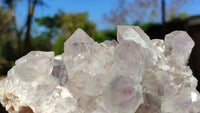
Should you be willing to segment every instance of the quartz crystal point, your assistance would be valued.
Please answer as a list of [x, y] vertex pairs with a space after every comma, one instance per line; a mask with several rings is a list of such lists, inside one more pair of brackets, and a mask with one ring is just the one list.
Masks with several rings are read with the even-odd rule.
[[82, 29], [77, 29], [67, 41], [65, 42], [64, 47], [64, 52], [62, 57], [67, 70], [68, 70], [69, 74], [69, 79], [71, 79], [73, 74], [77, 71], [81, 71], [80, 69], [87, 71], [87, 66], [91, 59], [90, 51], [91, 47], [94, 42]]
[[97, 43], [81, 29], [77, 29], [68, 40], [64, 43], [64, 53], [60, 55], [56, 56], [51, 52], [33, 51], [24, 56], [16, 61], [14, 67], [10, 69], [6, 78], [0, 81], [0, 101], [9, 113], [200, 113], [200, 95], [196, 88], [197, 84], [197, 80], [192, 74], [190, 67], [186, 65], [194, 44], [193, 40], [189, 36], [185, 31], [175, 31], [165, 36], [165, 40], [155, 39], [151, 40], [138, 26], [120, 26], [117, 27], [117, 38], [118, 42], [114, 40]]
[[136, 42], [137, 43], [141, 44], [142, 45], [146, 45], [144, 44], [150, 40], [149, 36], [144, 33], [144, 32], [140, 27], [136, 26], [130, 26], [118, 25], [117, 28], [117, 38], [118, 42], [121, 42], [123, 40], [131, 40]]
[[174, 59], [178, 62], [183, 64], [187, 63], [187, 61], [191, 52], [191, 51], [194, 46], [194, 42], [186, 32], [180, 31], [175, 31], [165, 36], [165, 41], [166, 49], [165, 54], [168, 55]]

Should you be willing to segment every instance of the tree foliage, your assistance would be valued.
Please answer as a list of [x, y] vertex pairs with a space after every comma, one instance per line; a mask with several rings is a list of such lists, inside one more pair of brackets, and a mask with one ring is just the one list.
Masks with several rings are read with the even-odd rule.
[[16, 44], [16, 36], [12, 19], [12, 15], [13, 15], [12, 11], [4, 8], [2, 7], [0, 7], [0, 75], [3, 74], [5, 75], [7, 71], [12, 65], [13, 59], [14, 61], [17, 57]]
[[59, 13], [52, 17], [49, 17], [49, 16], [38, 19], [36, 19], [37, 23], [40, 25], [42, 25], [49, 29], [58, 28], [61, 32], [60, 36], [61, 35], [65, 37], [69, 37], [77, 28], [81, 28], [86, 31], [89, 35], [92, 35], [95, 31], [96, 33], [96, 28], [95, 23], [92, 22], [88, 20], [88, 14], [86, 13], [74, 13], [66, 14], [62, 12]]
[[57, 38], [54, 44], [53, 45], [53, 50], [55, 53], [55, 55], [58, 55], [63, 53], [64, 51], [64, 43], [66, 40], [66, 38], [64, 37], [60, 37], [62, 36], [58, 37]]

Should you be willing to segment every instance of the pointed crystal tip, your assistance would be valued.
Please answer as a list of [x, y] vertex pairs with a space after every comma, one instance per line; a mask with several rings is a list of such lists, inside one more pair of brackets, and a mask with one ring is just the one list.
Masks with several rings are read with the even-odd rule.
[[86, 43], [90, 45], [95, 41], [89, 36], [88, 35], [87, 33], [80, 28], [78, 28], [69, 38], [65, 43], [65, 45], [68, 44], [73, 45], [71, 44], [78, 43]]
[[117, 28], [117, 41], [120, 42], [123, 40], [131, 40], [136, 42], [136, 43], [144, 45], [144, 43], [149, 41], [150, 40], [149, 36], [145, 33], [144, 32], [139, 26], [130, 26], [118, 25]]
[[194, 42], [188, 34], [184, 31], [175, 31], [171, 33], [166, 35], [165, 38], [165, 47], [166, 45], [165, 55], [171, 55], [172, 59], [173, 58], [180, 63], [184, 64], [188, 62], [187, 61], [189, 57], [193, 47], [194, 47]]

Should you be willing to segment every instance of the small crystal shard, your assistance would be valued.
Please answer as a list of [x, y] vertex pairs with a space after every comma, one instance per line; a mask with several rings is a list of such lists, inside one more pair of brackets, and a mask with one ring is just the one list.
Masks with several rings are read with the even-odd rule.
[[60, 82], [60, 86], [61, 84], [63, 86], [66, 82], [68, 79], [68, 75], [64, 64], [62, 60], [60, 60], [54, 59], [54, 62], [52, 74], [53, 75], [58, 78], [59, 78]]
[[192, 74], [190, 67], [186, 65], [194, 44], [193, 40], [189, 36], [185, 31], [175, 31], [165, 36], [165, 40], [155, 39], [151, 40], [138, 26], [118, 26], [117, 35], [117, 41], [106, 41], [99, 44], [96, 42], [81, 29], [76, 30], [74, 34], [64, 43], [64, 53], [55, 57], [53, 52], [49, 52], [33, 51], [29, 53], [15, 62], [15, 66], [9, 70], [7, 78], [0, 81], [0, 101], [9, 113], [21, 113], [25, 110], [36, 113], [200, 113], [200, 95], [196, 88], [197, 84], [197, 80]]
[[62, 58], [67, 69], [69, 74], [69, 79], [73, 78], [71, 76], [75, 71], [86, 68], [88, 63], [91, 59], [90, 52], [91, 47], [94, 42], [82, 29], [77, 29], [67, 41], [65, 42], [64, 47], [64, 51], [65, 51], [62, 56]]

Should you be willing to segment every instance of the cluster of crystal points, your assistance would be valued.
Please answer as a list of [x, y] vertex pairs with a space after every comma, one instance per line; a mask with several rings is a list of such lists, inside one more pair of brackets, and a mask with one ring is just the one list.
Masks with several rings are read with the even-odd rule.
[[192, 75], [192, 71], [186, 64], [194, 44], [193, 40], [189, 36], [185, 31], [175, 31], [165, 36], [165, 40], [155, 39], [151, 40], [138, 26], [117, 26], [117, 41], [106, 41], [100, 44], [96, 42], [86, 34], [83, 30], [79, 29], [64, 43], [64, 54], [55, 57], [53, 52], [32, 51], [25, 56], [17, 60], [14, 67], [8, 72], [8, 77], [0, 81], [0, 100], [4, 107], [5, 106], [7, 111], [14, 113], [16, 112], [23, 113], [94, 113], [200, 113], [200, 93], [196, 90], [197, 82], [196, 78]]

